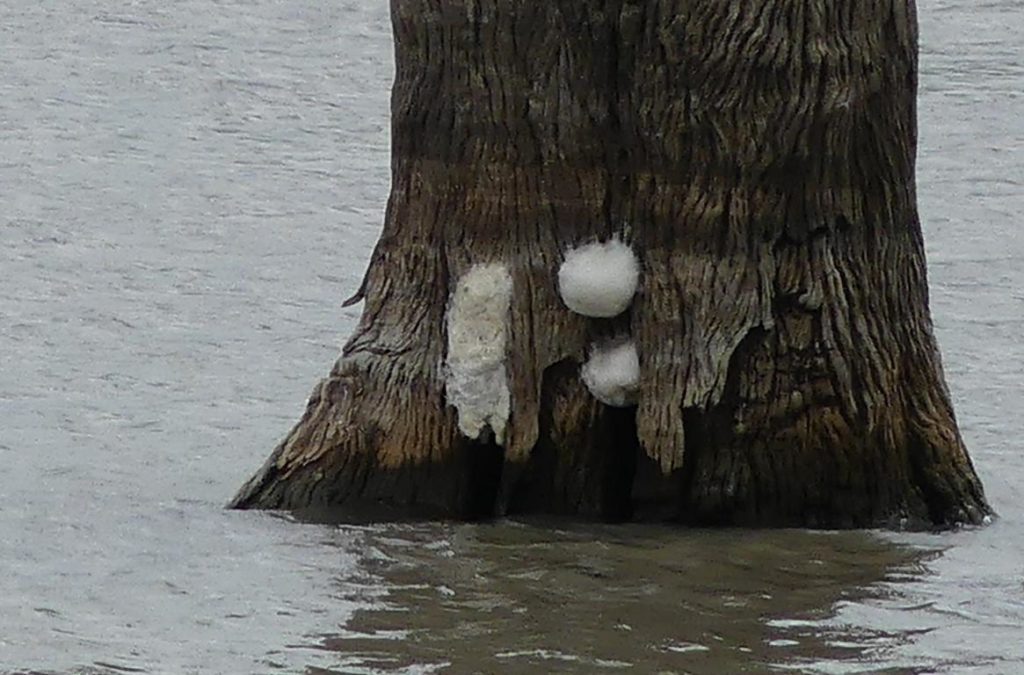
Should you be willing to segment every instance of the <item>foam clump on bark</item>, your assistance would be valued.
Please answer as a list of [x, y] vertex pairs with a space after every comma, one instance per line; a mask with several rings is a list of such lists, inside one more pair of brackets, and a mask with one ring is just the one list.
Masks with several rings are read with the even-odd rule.
[[581, 373], [582, 379], [592, 395], [604, 404], [615, 407], [628, 407], [636, 404], [639, 380], [639, 360], [635, 342], [623, 340], [617, 342], [592, 346], [588, 361], [582, 366]]
[[479, 439], [486, 429], [491, 429], [498, 443], [503, 443], [510, 407], [510, 397], [505, 362], [508, 314], [512, 290], [512, 280], [507, 268], [501, 263], [475, 265], [459, 279], [447, 310], [447, 332], [446, 383], [447, 401], [457, 410], [459, 431], [469, 438]]
[[571, 250], [566, 255], [558, 274], [559, 291], [563, 301], [570, 310], [587, 317], [607, 318], [619, 315], [628, 308], [636, 292], [639, 276], [639, 264], [631, 248], [621, 240], [613, 239], [606, 242], [593, 242]]

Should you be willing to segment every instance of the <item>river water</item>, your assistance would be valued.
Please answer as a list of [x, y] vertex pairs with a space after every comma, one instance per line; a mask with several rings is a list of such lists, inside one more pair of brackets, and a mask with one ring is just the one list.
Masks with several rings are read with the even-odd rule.
[[304, 1], [0, 0], [0, 673], [112, 673], [753, 672], [1023, 673], [1024, 669], [1024, 414], [1024, 38], [1024, 13], [1018, 0], [922, 0], [920, 202], [928, 248], [935, 322], [964, 435], [999, 518], [988, 528], [940, 534], [709, 531], [537, 522], [340, 527], [300, 523], [272, 514], [227, 512], [221, 507], [300, 414], [312, 384], [327, 371], [358, 314], [339, 305], [356, 288], [379, 229], [388, 188], [388, 93], [392, 71], [390, 27], [383, 0]]

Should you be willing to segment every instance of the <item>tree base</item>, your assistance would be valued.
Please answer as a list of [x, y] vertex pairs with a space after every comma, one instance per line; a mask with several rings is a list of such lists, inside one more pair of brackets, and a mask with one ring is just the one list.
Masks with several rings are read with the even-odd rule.
[[[380, 426], [382, 408], [373, 405], [360, 422], [352, 418], [354, 377], [336, 372], [317, 386], [302, 420], [229, 504], [230, 508], [291, 509], [302, 519], [344, 522], [419, 519], [477, 520], [503, 516], [558, 515], [612, 522], [669, 522], [692, 526], [929, 529], [981, 523], [991, 511], [970, 465], [949, 459], [967, 455], [951, 452], [948, 442], [960, 439], [917, 429], [902, 447], [893, 446], [891, 433], [881, 431], [862, 439], [845, 428], [845, 421], [828, 408], [786, 414], [787, 427], [775, 420], [759, 430], [746, 429], [735, 421], [751, 414], [741, 406], [720, 405], [707, 412], [690, 409], [685, 414], [687, 455], [683, 467], [664, 474], [661, 464], [648, 456], [637, 439], [636, 409], [603, 407], [590, 397], [578, 376], [578, 364], [565, 360], [545, 371], [538, 442], [526, 459], [508, 459], [506, 450], [491, 440], [471, 440], [458, 435], [451, 413], [439, 418], [448, 428], [429, 435], [450, 440], [440, 460], [388, 462], [379, 459], [388, 435]], [[736, 360], [756, 356], [756, 339], [739, 350]], [[349, 436], [338, 436], [340, 414], [343, 418]]]

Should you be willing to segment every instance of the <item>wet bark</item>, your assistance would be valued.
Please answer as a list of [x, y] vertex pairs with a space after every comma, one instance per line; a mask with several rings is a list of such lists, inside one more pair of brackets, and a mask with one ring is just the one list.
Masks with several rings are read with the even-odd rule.
[[[357, 298], [366, 300], [362, 320], [328, 377], [315, 388], [303, 418], [231, 503], [239, 509], [386, 506], [398, 513], [462, 517], [538, 512], [614, 518], [665, 518], [689, 523], [815, 526], [942, 526], [979, 521], [990, 511], [957, 428], [930, 320], [924, 253], [915, 196], [917, 34], [914, 4], [901, 0], [766, 0], [756, 3], [707, 0], [392, 0], [397, 62], [392, 108], [392, 189], [382, 235]], [[446, 313], [458, 282], [474, 265], [502, 263], [513, 279], [505, 330], [505, 371], [510, 407], [502, 433], [467, 437], [446, 394]], [[614, 319], [591, 319], [571, 313], [559, 299], [555, 275], [564, 252], [581, 243], [618, 236], [631, 244], [642, 265], [641, 287], [628, 313]], [[636, 408], [611, 409], [590, 396], [578, 369], [595, 339], [631, 333], [641, 358], [640, 396]]]

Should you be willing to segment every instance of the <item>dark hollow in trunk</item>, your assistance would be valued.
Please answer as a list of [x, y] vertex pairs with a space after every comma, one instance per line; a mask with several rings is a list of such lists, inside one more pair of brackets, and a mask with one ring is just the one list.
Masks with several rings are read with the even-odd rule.
[[[392, 0], [397, 68], [392, 101], [392, 189], [383, 230], [357, 300], [366, 300], [362, 320], [327, 378], [315, 387], [304, 416], [232, 502], [236, 508], [298, 509], [385, 506], [396, 513], [463, 518], [539, 512], [614, 519], [651, 518], [698, 524], [835, 527], [940, 526], [979, 522], [990, 511], [957, 428], [930, 320], [924, 253], [915, 195], [917, 41], [915, 6], [906, 0], [550, 0]], [[618, 237], [631, 246], [642, 267], [641, 283], [628, 311], [613, 319], [588, 318], [569, 311], [559, 296], [557, 273], [566, 251], [586, 242]], [[453, 385], [454, 318], [460, 279], [503, 321], [495, 348], [502, 358], [459, 385], [485, 394], [475, 412]], [[621, 333], [632, 336], [641, 362], [637, 406], [613, 409], [594, 398], [579, 374], [591, 343]], [[511, 283], [507, 294], [467, 280], [488, 264]]]

